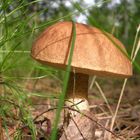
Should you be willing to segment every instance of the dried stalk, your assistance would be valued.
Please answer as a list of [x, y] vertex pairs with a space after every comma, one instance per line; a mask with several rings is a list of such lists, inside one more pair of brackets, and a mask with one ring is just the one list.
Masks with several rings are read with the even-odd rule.
[[[117, 105], [114, 116], [112, 118], [110, 129], [110, 131], [113, 131], [113, 127], [117, 116], [121, 101], [123, 96], [124, 90], [128, 80], [126, 77], [125, 80], [124, 80], [120, 95]], [[134, 42], [132, 51], [131, 56], [132, 63], [131, 61], [132, 64], [134, 60], [135, 62], [135, 59], [137, 55], [138, 51], [140, 48], [140, 42], [139, 44], [140, 40], [137, 45], [136, 47], [136, 43], [137, 41], [139, 30], [140, 32], [140, 24], [138, 28], [137, 27], [137, 32], [136, 33]], [[108, 138], [108, 140], [111, 140], [111, 133], [109, 133]]]

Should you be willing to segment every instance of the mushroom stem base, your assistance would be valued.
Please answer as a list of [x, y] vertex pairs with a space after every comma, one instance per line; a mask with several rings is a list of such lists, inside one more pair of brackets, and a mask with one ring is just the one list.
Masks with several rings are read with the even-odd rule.
[[66, 100], [66, 105], [73, 108], [81, 111], [81, 110], [85, 110], [89, 111], [89, 104], [87, 100], [86, 99], [76, 98], [72, 99], [74, 98], [69, 98], [67, 102]]

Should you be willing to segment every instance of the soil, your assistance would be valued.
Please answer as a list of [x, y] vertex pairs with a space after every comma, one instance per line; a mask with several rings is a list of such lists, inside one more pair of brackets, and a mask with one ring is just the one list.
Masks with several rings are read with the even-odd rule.
[[[33, 96], [29, 96], [32, 101], [33, 107], [31, 108], [32, 112], [33, 118], [36, 118], [35, 123], [39, 133], [38, 134], [38, 140], [41, 140], [49, 138], [51, 131], [52, 126], [55, 116], [57, 104], [57, 98], [58, 97], [60, 92], [61, 92], [61, 83], [55, 79], [48, 77], [48, 78], [37, 80], [39, 81], [28, 81], [28, 83], [26, 83], [26, 90], [33, 93], [38, 93], [43, 96], [53, 95], [56, 96], [56, 98], [55, 99], [51, 99], [42, 97]], [[140, 77], [136, 76], [133, 78], [129, 79], [126, 87], [124, 93], [120, 108], [115, 122], [112, 136], [111, 140], [119, 139], [128, 140], [132, 140], [130, 139], [136, 140], [140, 139]], [[108, 140], [108, 136], [111, 132], [105, 131], [110, 129], [111, 120], [112, 116], [108, 107], [101, 95], [96, 86], [94, 85], [92, 89], [89, 92], [89, 100], [91, 111], [94, 114], [97, 119], [99, 124], [103, 125], [105, 127], [102, 127], [97, 124], [97, 126], [95, 134], [96, 140]], [[116, 107], [122, 86], [123, 80], [109, 79], [98, 78], [97, 80], [103, 91], [109, 103], [109, 105], [113, 113], [115, 112]], [[23, 129], [23, 131], [25, 135], [23, 139], [25, 140], [29, 140], [31, 139], [30, 132], [29, 128], [25, 126]], [[59, 136], [57, 137], [60, 137], [64, 131], [62, 130], [62, 126], [64, 119], [64, 109], [61, 115], [61, 119], [58, 129], [59, 127]], [[20, 127], [16, 124], [12, 124], [11, 127], [9, 124], [9, 134], [11, 135], [16, 131], [16, 127]]]

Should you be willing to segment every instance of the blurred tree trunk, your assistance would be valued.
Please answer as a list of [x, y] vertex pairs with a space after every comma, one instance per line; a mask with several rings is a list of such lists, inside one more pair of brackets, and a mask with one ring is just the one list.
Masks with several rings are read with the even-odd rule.
[[124, 22], [123, 20], [124, 28], [123, 35], [125, 40], [129, 39], [128, 38], [129, 28], [129, 19], [128, 15], [129, 11], [127, 7], [129, 4], [127, 0], [122, 0], [122, 2], [124, 9], [123, 18]]

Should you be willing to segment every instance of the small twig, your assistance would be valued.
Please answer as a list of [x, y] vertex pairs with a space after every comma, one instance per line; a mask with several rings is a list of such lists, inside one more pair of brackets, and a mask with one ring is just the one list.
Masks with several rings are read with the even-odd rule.
[[86, 140], [83, 135], [77, 124], [73, 118], [72, 116], [71, 119], [73, 121], [79, 132], [82, 137], [83, 140]]
[[[49, 109], [41, 113], [34, 118], [34, 121], [44, 114], [53, 110], [56, 110], [58, 108], [56, 107], [52, 107], [54, 108], [49, 108]], [[71, 107], [76, 106], [84, 101], [82, 99], [81, 101], [71, 106]], [[64, 106], [63, 108], [68, 108], [68, 106]]]

